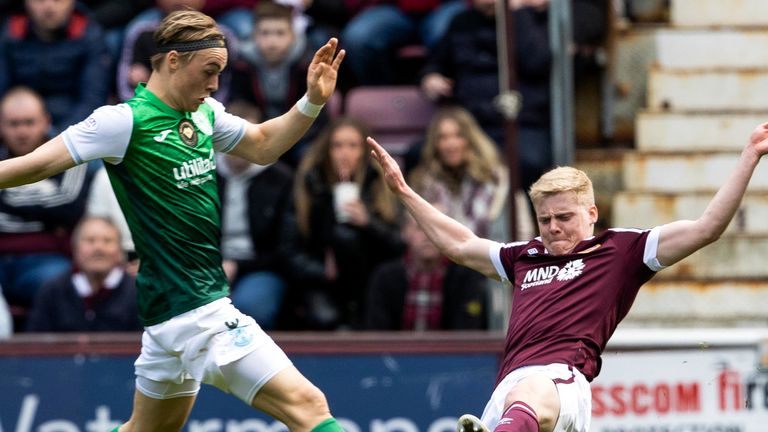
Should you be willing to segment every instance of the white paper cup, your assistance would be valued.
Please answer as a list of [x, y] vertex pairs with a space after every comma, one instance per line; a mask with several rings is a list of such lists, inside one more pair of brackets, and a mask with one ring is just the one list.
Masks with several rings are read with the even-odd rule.
[[337, 221], [341, 223], [349, 221], [349, 215], [344, 208], [346, 204], [358, 199], [359, 199], [359, 188], [357, 183], [353, 182], [339, 182], [334, 185], [333, 190], [333, 196], [334, 208]]

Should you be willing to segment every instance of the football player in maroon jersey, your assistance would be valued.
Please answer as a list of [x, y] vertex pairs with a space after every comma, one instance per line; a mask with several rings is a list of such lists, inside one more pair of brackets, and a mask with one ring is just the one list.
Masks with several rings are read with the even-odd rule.
[[452, 260], [494, 278], [511, 282], [514, 297], [503, 358], [495, 389], [480, 419], [470, 414], [460, 417], [457, 431], [463, 432], [588, 432], [591, 413], [591, 394], [589, 383], [600, 372], [601, 354], [619, 322], [626, 316], [640, 287], [660, 270], [677, 262], [720, 237], [738, 208], [751, 177], [760, 159], [768, 150], [768, 122], [755, 128], [733, 171], [698, 219], [677, 221], [650, 229], [610, 229], [595, 236], [594, 225], [598, 217], [591, 180], [582, 171], [569, 167], [558, 167], [542, 175], [528, 192], [534, 205], [540, 236], [532, 240], [503, 244], [480, 238], [464, 226], [434, 208], [407, 185], [398, 165], [374, 139], [368, 139], [374, 157], [382, 167], [388, 185], [440, 250]]

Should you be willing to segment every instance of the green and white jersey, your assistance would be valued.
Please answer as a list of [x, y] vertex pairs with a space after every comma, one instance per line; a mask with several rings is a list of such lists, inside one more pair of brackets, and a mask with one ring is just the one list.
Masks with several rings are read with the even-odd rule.
[[177, 112], [141, 85], [137, 88], [135, 97], [122, 104], [97, 108], [89, 118], [67, 129], [62, 135], [72, 157], [78, 163], [100, 158], [105, 160], [110, 180], [131, 231], [141, 264], [137, 279], [138, 301], [140, 317], [145, 326], [150, 326], [228, 295], [228, 285], [221, 265], [220, 242], [220, 204], [217, 187], [215, 151], [228, 152], [239, 142], [245, 131], [245, 120], [225, 112], [220, 102], [210, 98], [194, 113]]

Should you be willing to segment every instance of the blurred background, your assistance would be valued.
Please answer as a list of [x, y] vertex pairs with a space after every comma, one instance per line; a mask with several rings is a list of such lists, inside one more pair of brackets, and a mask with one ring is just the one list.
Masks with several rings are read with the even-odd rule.
[[[200, 9], [217, 19], [227, 34], [230, 62], [215, 96], [233, 113], [257, 123], [283, 113], [304, 93], [307, 64], [313, 52], [332, 36], [348, 51], [336, 92], [307, 136], [273, 166], [261, 167], [223, 156], [217, 165], [223, 212], [222, 251], [235, 305], [255, 318], [283, 346], [302, 371], [324, 391], [347, 431], [451, 431], [462, 412], [480, 413], [493, 385], [511, 303], [509, 288], [453, 267], [433, 251], [384, 189], [378, 171], [366, 156], [364, 138], [369, 132], [397, 157], [417, 192], [483, 236], [505, 242], [537, 235], [525, 189], [544, 171], [556, 165], [576, 165], [593, 179], [600, 216], [597, 227], [650, 228], [673, 220], [697, 218], [732, 169], [754, 126], [768, 119], [768, 8], [764, 0], [396, 0], [138, 0], [132, 1], [0, 0], [0, 159], [24, 155], [101, 105], [124, 102], [149, 75], [153, 30], [167, 13], [182, 8]], [[140, 263], [101, 162], [92, 162], [35, 184], [0, 192], [0, 431], [107, 431], [129, 414], [140, 335], [132, 280]], [[601, 432], [700, 431], [764, 432], [768, 411], [768, 264], [768, 169], [760, 165], [734, 221], [720, 240], [660, 273], [643, 287], [604, 355], [605, 370], [593, 384], [593, 430]], [[285, 429], [216, 390], [204, 389], [186, 431], [275, 431]], [[335, 206], [334, 193], [340, 183], [354, 183], [356, 192], [350, 216]], [[418, 286], [405, 270], [451, 275], [438, 287]], [[102, 249], [89, 248], [85, 241], [96, 236], [104, 241]], [[350, 154], [332, 151], [337, 142], [350, 143]]]

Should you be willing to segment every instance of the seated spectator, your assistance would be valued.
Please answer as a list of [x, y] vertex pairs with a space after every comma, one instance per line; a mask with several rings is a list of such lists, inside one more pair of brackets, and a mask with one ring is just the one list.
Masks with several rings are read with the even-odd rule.
[[[484, 133], [470, 113], [461, 107], [443, 107], [434, 115], [428, 127], [426, 141], [422, 149], [420, 161], [410, 175], [410, 181], [416, 191], [426, 199], [441, 207], [447, 215], [458, 220], [480, 235], [493, 238], [499, 241], [509, 241], [511, 236], [507, 232], [506, 206], [509, 195], [509, 172], [499, 156], [497, 148], [489, 137]], [[524, 207], [518, 214], [523, 215], [529, 233], [534, 227]], [[521, 194], [521, 202], [526, 203]]]
[[52, 117], [52, 136], [88, 116], [96, 108], [107, 102], [111, 80], [109, 76], [110, 60], [100, 26], [83, 11], [75, 7], [75, 0], [46, 1], [40, 0], [25, 0], [26, 13], [10, 16], [0, 35], [0, 96], [14, 86], [25, 85], [41, 94]]
[[121, 237], [121, 246], [127, 257], [126, 271], [135, 276], [138, 270], [138, 260], [136, 256], [134, 242], [125, 218], [110, 182], [105, 167], [98, 170], [93, 179], [86, 207], [86, 211], [87, 215], [105, 218], [110, 220], [118, 227]]
[[397, 49], [410, 44], [420, 44], [430, 48], [441, 38], [453, 16], [465, 9], [466, 5], [464, 0], [402, 0], [381, 2], [364, 0], [348, 2], [352, 4], [364, 3], [369, 6], [352, 17], [342, 32], [340, 40], [347, 51], [348, 56], [345, 63], [351, 72], [355, 82], [359, 85], [394, 85], [395, 77], [394, 53]]
[[[222, 209], [222, 240], [221, 245], [224, 269], [232, 288], [231, 298], [234, 305], [241, 311], [255, 318], [262, 328], [274, 329], [287, 287], [285, 273], [291, 259], [282, 255], [288, 246], [283, 236], [287, 224], [294, 222], [285, 216], [292, 206], [291, 195], [293, 184], [293, 171], [280, 161], [268, 166], [261, 166], [232, 155], [225, 155], [218, 160], [217, 173]], [[257, 124], [261, 119], [258, 108], [244, 103], [232, 102], [228, 106], [228, 112]]]
[[[425, 94], [433, 100], [457, 104], [469, 110], [486, 133], [502, 148], [505, 142], [503, 117], [494, 102], [499, 92], [495, 0], [471, 0], [472, 7], [454, 17], [443, 37], [430, 51], [421, 74], [421, 87]], [[553, 161], [551, 127], [551, 71], [553, 62], [548, 29], [548, 12], [549, 0], [510, 0], [508, 4], [513, 10], [515, 53], [515, 72], [517, 87], [523, 101], [516, 119], [521, 190], [527, 190], [540, 175], [551, 167]], [[573, 17], [573, 40], [577, 48], [596, 44], [603, 37], [605, 24], [604, 2], [597, 0], [572, 0], [571, 4]]]
[[83, 332], [106, 331], [140, 331], [142, 327], [138, 319], [138, 311], [134, 278], [123, 270], [124, 255], [122, 250], [119, 229], [108, 219], [90, 216], [84, 218], [77, 226], [73, 234], [72, 246], [74, 259], [73, 270], [46, 282], [36, 297], [27, 322], [27, 330], [37, 332]]
[[[67, 270], [70, 265], [69, 233], [86, 211], [86, 203], [95, 174], [102, 167], [100, 161], [76, 166], [58, 175], [30, 184], [4, 190], [0, 194], [0, 281], [7, 301], [12, 304], [24, 306], [30, 305], [39, 288], [44, 281]], [[29, 88], [17, 87], [8, 91], [0, 102], [0, 134], [6, 147], [0, 148], [0, 160], [24, 155], [31, 152], [48, 140], [50, 125], [50, 117], [40, 96]]]
[[273, 329], [286, 289], [284, 273], [285, 258], [280, 256], [284, 216], [290, 205], [293, 180], [293, 171], [280, 161], [268, 166], [256, 165], [235, 156], [226, 155], [217, 166], [222, 207], [222, 250], [224, 269], [232, 287], [231, 299], [235, 307], [256, 319], [260, 326], [267, 329]]
[[[421, 87], [425, 94], [433, 100], [457, 104], [469, 110], [486, 133], [501, 147], [504, 143], [504, 119], [494, 103], [494, 99], [499, 93], [496, 22], [496, 0], [471, 0], [471, 7], [455, 16], [444, 35], [430, 50], [426, 63], [421, 72]], [[524, 101], [517, 119], [519, 128], [535, 126], [548, 129], [550, 121], [550, 73], [552, 61], [548, 35], [546, 0], [510, 0], [509, 5], [514, 8], [515, 50], [520, 54], [515, 59], [515, 72], [518, 88]], [[550, 149], [533, 148], [534, 152], [543, 154]], [[525, 154], [520, 156], [525, 162]]]
[[[176, 10], [189, 9], [200, 10], [205, 4], [205, 0], [156, 0], [156, 7], [145, 11], [135, 18], [126, 26], [124, 43], [117, 67], [116, 85], [119, 99], [124, 101], [133, 97], [135, 88], [139, 83], [147, 81], [152, 70], [151, 59], [157, 52], [153, 36], [154, 31], [165, 16]], [[229, 97], [229, 90], [231, 78], [231, 72], [227, 67], [221, 74], [219, 82], [219, 88], [212, 96], [222, 103], [226, 103]], [[228, 53], [228, 65], [237, 57], [239, 48], [237, 38], [230, 29], [223, 25], [218, 25], [225, 34]]]
[[[218, 23], [233, 30], [240, 42], [245, 42], [251, 38], [254, 24], [253, 14], [255, 6], [260, 2], [256, 0], [207, 0], [201, 11], [214, 18]], [[276, 0], [276, 2], [291, 8], [293, 28], [297, 34], [304, 34], [313, 23], [313, 20], [304, 13], [305, 7], [317, 3], [312, 0]], [[318, 33], [318, 45], [312, 45], [313, 52], [326, 43], [330, 36], [326, 33]]]
[[116, 61], [119, 57], [122, 45], [125, 28], [129, 21], [141, 12], [150, 7], [154, 3], [150, 0], [80, 0], [90, 11], [94, 19], [102, 27], [112, 63], [116, 65]]
[[[240, 52], [240, 60], [233, 65], [232, 101], [244, 101], [258, 107], [266, 120], [276, 117], [287, 111], [307, 91], [306, 76], [314, 51], [307, 48], [305, 34], [296, 32], [292, 25], [292, 11], [290, 6], [279, 4], [269, 0], [261, 0], [254, 10], [254, 29], [251, 40], [242, 46]], [[295, 167], [306, 144], [312, 140], [327, 122], [327, 116], [324, 110], [303, 138], [281, 158]]]
[[214, 18], [220, 26], [222, 25], [232, 30], [239, 41], [245, 41], [250, 37], [253, 27], [252, 10], [259, 0], [205, 0], [201, 10], [204, 13]]
[[[365, 304], [365, 289], [371, 272], [376, 265], [400, 255], [404, 249], [397, 228], [397, 207], [379, 172], [371, 162], [365, 141], [368, 131], [362, 123], [347, 117], [341, 117], [330, 124], [312, 144], [300, 164], [295, 183], [296, 218], [300, 236], [300, 245], [309, 260], [302, 266], [296, 266], [295, 284], [302, 289], [301, 295], [308, 325], [315, 328], [362, 328], [362, 309]], [[334, 322], [334, 309], [338, 315], [338, 322]], [[343, 190], [347, 192], [346, 196], [339, 194]]]
[[[470, 111], [486, 133], [503, 149], [505, 142], [504, 119], [494, 102], [499, 92], [499, 83], [496, 35], [495, 0], [472, 0], [472, 7], [454, 17], [443, 38], [432, 49], [422, 72], [421, 87], [430, 98], [460, 105]], [[525, 191], [552, 163], [552, 142], [550, 128], [550, 80], [552, 60], [548, 34], [548, 0], [512, 0], [508, 3], [514, 10], [515, 52], [520, 53], [515, 60], [516, 87], [524, 101], [516, 119], [520, 188]]]
[[488, 279], [478, 272], [451, 262], [437, 249], [412, 217], [407, 214], [402, 227], [402, 236], [406, 245], [406, 252], [403, 257], [378, 266], [371, 277], [368, 292], [365, 327], [370, 330], [455, 330], [486, 329], [488, 324], [486, 287]]

